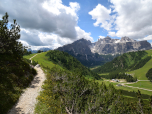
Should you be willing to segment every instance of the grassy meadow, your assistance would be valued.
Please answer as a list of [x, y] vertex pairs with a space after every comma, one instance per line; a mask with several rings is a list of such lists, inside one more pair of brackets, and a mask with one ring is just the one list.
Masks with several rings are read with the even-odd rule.
[[23, 58], [29, 59], [38, 53], [34, 53], [32, 54], [23, 56]]

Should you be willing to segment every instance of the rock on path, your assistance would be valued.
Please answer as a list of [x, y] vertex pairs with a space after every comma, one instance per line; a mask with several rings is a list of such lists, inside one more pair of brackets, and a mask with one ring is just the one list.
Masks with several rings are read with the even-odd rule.
[[45, 79], [45, 75], [42, 70], [41, 67], [34, 67], [37, 71], [38, 74], [36, 75], [34, 79], [31, 83], [30, 87], [26, 88], [26, 89], [22, 95], [20, 97], [17, 103], [8, 113], [9, 114], [33, 114], [34, 112], [35, 104], [37, 103], [36, 98], [39, 94], [40, 91], [42, 90], [41, 87], [43, 83], [46, 78]]

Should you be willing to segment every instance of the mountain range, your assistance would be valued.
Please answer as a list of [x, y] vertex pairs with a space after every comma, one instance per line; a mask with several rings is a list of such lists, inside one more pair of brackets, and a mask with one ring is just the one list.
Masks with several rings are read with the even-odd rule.
[[90, 47], [92, 53], [96, 53], [95, 52], [99, 54], [114, 54], [118, 53], [122, 54], [128, 52], [136, 51], [140, 50], [144, 50], [151, 49], [151, 45], [148, 41], [147, 43], [147, 40], [142, 41], [138, 41], [131, 39], [128, 37], [123, 37], [119, 40], [120, 39], [112, 39], [108, 36], [103, 39], [100, 39], [96, 42], [93, 44], [92, 43], [91, 49]]
[[102, 65], [107, 62], [112, 60], [117, 56], [121, 55], [121, 54], [134, 51], [143, 50], [151, 49], [151, 44], [145, 40], [143, 41], [138, 41], [131, 39], [128, 37], [123, 37], [119, 40], [120, 39], [113, 39], [108, 36], [102, 39], [98, 39], [98, 41], [94, 43], [91, 43], [91, 41], [84, 39], [83, 38], [72, 43], [73, 44], [68, 44], [58, 48], [55, 50], [63, 51], [68, 53], [73, 56], [77, 59], [84, 65], [88, 67], [94, 67], [92, 66]]
[[44, 48], [40, 48], [37, 50], [33, 50], [29, 48], [28, 50], [27, 48], [27, 51], [31, 51], [33, 53], [37, 53], [38, 50], [40, 50], [44, 52], [49, 50], [53, 50], [49, 48], [46, 48], [42, 47]]

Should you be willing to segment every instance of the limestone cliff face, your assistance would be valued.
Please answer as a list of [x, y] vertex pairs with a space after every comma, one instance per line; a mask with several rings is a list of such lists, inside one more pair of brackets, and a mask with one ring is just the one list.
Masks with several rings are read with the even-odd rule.
[[107, 37], [103, 39], [99, 39], [95, 44], [95, 45], [90, 48], [92, 53], [105, 54], [113, 54], [120, 53], [120, 54], [128, 52], [142, 50], [151, 49], [151, 44], [145, 40], [146, 41], [136, 41], [127, 37], [123, 37], [119, 40], [120, 39], [111, 39], [111, 38], [107, 36]]

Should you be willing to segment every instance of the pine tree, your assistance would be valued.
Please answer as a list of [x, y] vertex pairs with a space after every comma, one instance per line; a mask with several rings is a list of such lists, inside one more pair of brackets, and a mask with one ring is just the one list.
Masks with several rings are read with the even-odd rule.
[[14, 20], [14, 24], [11, 24], [11, 28], [10, 31], [7, 27], [9, 21], [8, 20], [9, 14], [8, 16], [7, 11], [4, 16], [3, 16], [1, 21], [0, 22], [0, 53], [3, 54], [13, 56], [19, 59], [21, 59], [23, 56], [24, 51], [25, 47], [23, 47], [21, 43], [16, 40], [19, 40], [20, 38], [20, 34], [18, 34], [20, 31], [20, 27], [21, 26], [17, 25], [15, 18]]

